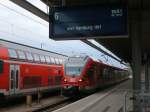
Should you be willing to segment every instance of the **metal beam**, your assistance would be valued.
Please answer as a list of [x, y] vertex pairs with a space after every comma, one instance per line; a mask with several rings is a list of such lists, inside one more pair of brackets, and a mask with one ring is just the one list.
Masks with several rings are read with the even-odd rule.
[[[25, 0], [9, 0], [16, 4], [29, 11], [39, 17], [48, 22], [49, 22], [49, 15], [45, 13], [30, 3]], [[107, 55], [116, 60], [125, 65], [126, 64], [122, 63], [122, 60], [120, 60], [114, 56], [108, 53], [95, 45], [87, 40], [80, 40], [94, 48]]]
[[89, 41], [87, 40], [80, 40], [83, 42], [94, 48], [108, 56], [120, 62], [121, 64], [126, 65], [126, 64], [121, 61], [123, 60], [120, 60], [111, 54], [98, 47]]
[[9, 0], [16, 4], [27, 10], [32, 13], [41, 18], [48, 22], [49, 22], [49, 15], [39, 9], [30, 3], [25, 0]]

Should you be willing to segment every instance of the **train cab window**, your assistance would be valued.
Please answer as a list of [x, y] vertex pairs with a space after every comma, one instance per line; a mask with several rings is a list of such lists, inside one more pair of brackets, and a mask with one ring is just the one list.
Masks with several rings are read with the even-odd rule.
[[3, 73], [3, 68], [4, 62], [0, 60], [0, 74]]
[[13, 49], [8, 49], [9, 54], [10, 58], [17, 58], [17, 54], [15, 50]]
[[46, 62], [45, 57], [46, 56], [40, 55], [40, 58], [41, 62]]
[[35, 61], [40, 62], [40, 59], [38, 54], [33, 54], [34, 60]]
[[90, 67], [87, 71], [87, 75], [88, 77], [92, 77], [94, 73], [94, 69], [90, 69]]
[[50, 63], [50, 59], [49, 56], [45, 56], [47, 64], [48, 63]]
[[27, 55], [27, 59], [30, 61], [33, 61], [33, 57], [31, 53], [27, 52], [26, 55]]
[[26, 59], [25, 54], [23, 51], [18, 51], [19, 60], [20, 59]]

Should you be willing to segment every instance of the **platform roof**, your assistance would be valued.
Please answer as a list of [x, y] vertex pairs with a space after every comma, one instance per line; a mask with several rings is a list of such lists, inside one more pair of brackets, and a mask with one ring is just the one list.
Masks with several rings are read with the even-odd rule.
[[[150, 49], [150, 11], [150, 0], [40, 0], [43, 2], [47, 5], [51, 7], [60, 6], [69, 6], [88, 5], [96, 5], [100, 4], [101, 5], [106, 4], [104, 5], [110, 4], [108, 5], [115, 4], [126, 4], [129, 10], [129, 27], [130, 27], [130, 15], [141, 11], [142, 12], [140, 17], [141, 17], [141, 29], [139, 34], [141, 34], [141, 39], [142, 49], [143, 51], [148, 50]], [[131, 41], [130, 32], [135, 32], [134, 31], [131, 31], [130, 28], [129, 28], [129, 34], [128, 38], [117, 37], [117, 38], [98, 39], [94, 39], [98, 42], [103, 45], [119, 57], [126, 61], [131, 62], [131, 54], [132, 56], [131, 49]], [[25, 5], [25, 1], [23, 0], [11, 0], [24, 8], [28, 10], [47, 21], [49, 20], [45, 13], [39, 11], [41, 10], [35, 10], [35, 7], [29, 7], [26, 3], [26, 7]], [[132, 19], [137, 19], [136, 17]], [[137, 33], [138, 35], [138, 31], [134, 33]]]
[[[126, 38], [118, 37], [116, 38], [94, 39], [98, 42], [103, 45], [108, 49], [114, 53], [119, 57], [126, 61], [131, 62], [132, 49], [131, 48], [131, 41], [130, 32], [132, 32], [130, 29], [130, 16], [131, 12], [132, 14], [140, 11], [142, 12], [141, 15], [141, 35], [141, 44], [143, 52], [149, 50], [150, 48], [150, 12], [150, 0], [63, 0], [41, 0], [48, 5], [52, 6], [53, 4], [54, 6], [61, 5], [69, 6], [84, 5], [93, 5], [98, 4], [102, 5], [103, 4], [107, 5], [116, 4], [126, 4], [129, 9], [129, 33], [128, 38]], [[133, 18], [136, 19], [138, 18]], [[137, 33], [139, 32], [134, 32]]]

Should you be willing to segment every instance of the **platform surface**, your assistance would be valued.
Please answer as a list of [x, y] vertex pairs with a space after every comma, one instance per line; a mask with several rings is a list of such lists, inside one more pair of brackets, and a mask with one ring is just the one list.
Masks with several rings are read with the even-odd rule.
[[99, 92], [82, 99], [78, 101], [68, 105], [64, 107], [54, 111], [52, 112], [124, 112], [122, 111], [127, 110], [132, 107], [132, 101], [129, 100], [132, 95], [132, 80], [130, 79], [128, 80], [123, 82], [117, 85], [112, 87]]

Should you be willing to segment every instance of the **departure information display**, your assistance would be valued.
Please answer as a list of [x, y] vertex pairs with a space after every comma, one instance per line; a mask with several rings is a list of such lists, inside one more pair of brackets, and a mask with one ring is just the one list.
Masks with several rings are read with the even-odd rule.
[[103, 6], [83, 6], [81, 7], [57, 7], [52, 9], [51, 11], [50, 18], [50, 22], [49, 33], [50, 38], [57, 40], [61, 40], [68, 39], [68, 40], [73, 39], [88, 39], [105, 37], [112, 36], [128, 35], [127, 20], [127, 8], [124, 6], [107, 6], [109, 7]]

